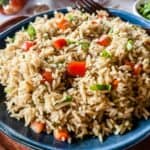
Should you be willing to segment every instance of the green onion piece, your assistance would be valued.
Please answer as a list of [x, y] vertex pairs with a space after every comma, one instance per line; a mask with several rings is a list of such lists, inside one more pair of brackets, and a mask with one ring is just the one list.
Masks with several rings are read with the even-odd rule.
[[77, 18], [72, 14], [67, 14], [66, 16], [69, 21], [71, 22], [75, 20]]
[[25, 27], [22, 27], [21, 30], [23, 32], [27, 31], [26, 30]]
[[67, 39], [67, 43], [68, 45], [73, 44], [75, 44], [77, 42], [69, 39]]
[[72, 101], [72, 97], [73, 96], [67, 95], [64, 100], [64, 102], [71, 102]]
[[110, 58], [112, 57], [111, 53], [109, 52], [105, 49], [104, 49], [100, 54], [101, 57]]
[[70, 103], [72, 100], [72, 96], [68, 95], [64, 97], [64, 99], [55, 103], [55, 107], [57, 105], [60, 105], [64, 103]]
[[11, 37], [8, 37], [7, 41], [5, 42], [11, 43], [15, 42], [15, 35]]
[[146, 17], [146, 18], [150, 20], [150, 15], [149, 13]]
[[147, 7], [143, 12], [143, 16], [147, 17], [146, 16], [150, 13], [150, 8], [148, 9]]
[[9, 0], [0, 0], [0, 5], [5, 5], [9, 4]]
[[139, 9], [138, 10], [141, 15], [145, 18], [146, 18], [150, 20], [150, 1], [147, 1], [143, 4], [141, 4]]
[[60, 66], [60, 69], [65, 62], [65, 61], [66, 60], [62, 61], [56, 63], [56, 67], [58, 67], [59, 68]]
[[129, 52], [130, 51], [133, 49], [133, 44], [134, 44], [132, 40], [128, 40], [127, 45], [126, 43], [126, 48]]
[[109, 84], [105, 85], [107, 84], [93, 84], [95, 85], [91, 85], [90, 88], [91, 90], [95, 91], [99, 90], [102, 91], [106, 90], [109, 91], [111, 90], [111, 85]]
[[90, 43], [87, 41], [81, 41], [77, 43], [82, 46], [80, 47], [85, 51], [89, 49]]
[[108, 33], [110, 34], [113, 33], [113, 28], [111, 28]]
[[8, 94], [12, 92], [14, 90], [11, 88], [5, 88], [4, 90], [6, 94]]
[[76, 44], [81, 45], [81, 48], [85, 51], [89, 48], [90, 44], [88, 41], [78, 41], [80, 42], [72, 40], [68, 39], [67, 39], [67, 43], [68, 45], [72, 44]]
[[27, 33], [28, 33], [31, 39], [31, 40], [35, 39], [36, 33], [36, 31], [34, 27], [30, 24], [27, 29]]
[[49, 37], [48, 33], [45, 33], [43, 36], [45, 40], [49, 39]]

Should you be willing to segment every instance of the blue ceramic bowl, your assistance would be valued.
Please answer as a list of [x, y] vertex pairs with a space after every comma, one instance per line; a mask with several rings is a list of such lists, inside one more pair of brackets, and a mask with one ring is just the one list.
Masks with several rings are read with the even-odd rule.
[[[13, 139], [34, 149], [41, 150], [95, 150], [108, 150], [125, 149], [137, 143], [147, 137], [150, 133], [150, 120], [143, 120], [137, 121], [135, 126], [132, 131], [120, 136], [119, 135], [115, 136], [113, 135], [106, 138], [104, 142], [102, 143], [101, 144], [97, 138], [89, 137], [83, 140], [78, 140], [70, 144], [65, 143], [56, 141], [55, 140], [52, 135], [48, 135], [44, 133], [40, 134], [36, 134], [32, 132], [30, 128], [24, 127], [24, 125], [23, 121], [17, 121], [16, 119], [10, 118], [6, 110], [6, 108], [4, 104], [5, 96], [2, 85], [1, 87], [0, 85], [0, 131], [4, 132], [6, 134]], [[142, 19], [127, 12], [119, 10], [111, 9], [110, 8], [110, 12], [111, 12], [115, 15], [120, 17], [124, 20], [137, 25], [144, 27], [150, 28], [150, 24]], [[21, 22], [4, 32], [0, 34], [0, 48], [3, 48], [5, 45], [4, 39], [8, 36], [12, 36], [16, 31], [20, 29], [24, 26], [27, 26], [29, 22], [34, 20], [36, 16], [27, 19]], [[54, 16], [53, 15], [53, 11], [49, 11], [49, 12], [38, 14], [38, 16], [43, 16], [43, 14], [47, 14], [50, 17]], [[68, 9], [60, 9], [61, 12], [66, 13]]]

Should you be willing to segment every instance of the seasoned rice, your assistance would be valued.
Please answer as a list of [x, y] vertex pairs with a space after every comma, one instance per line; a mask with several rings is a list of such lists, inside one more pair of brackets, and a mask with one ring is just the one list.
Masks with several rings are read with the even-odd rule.
[[[105, 136], [112, 134], [122, 134], [132, 129], [135, 118], [143, 118], [148, 119], [150, 115], [150, 40], [150, 36], [141, 28], [124, 21], [117, 17], [113, 18], [109, 17], [106, 12], [98, 12], [95, 16], [75, 10], [66, 14], [56, 13], [54, 17], [49, 19], [47, 16], [42, 17], [38, 17], [31, 24], [34, 28], [36, 32], [36, 36], [33, 40], [34, 44], [29, 51], [24, 51], [22, 45], [27, 41], [31, 40], [27, 30], [23, 29], [15, 33], [15, 39], [7, 38], [6, 48], [0, 51], [0, 83], [5, 86], [7, 101], [6, 100], [7, 109], [11, 117], [18, 119], [24, 119], [25, 126], [29, 126], [33, 121], [43, 122], [46, 126], [45, 131], [50, 134], [57, 129], [65, 129], [70, 133], [74, 133], [75, 138], [82, 138], [87, 135], [92, 135], [98, 137], [101, 142]], [[68, 64], [73, 61], [84, 61], [86, 64], [86, 71], [84, 76], [79, 76], [73, 77], [68, 75], [66, 69]], [[53, 42], [59, 38], [63, 38], [67, 40], [68, 44], [59, 50], [54, 47]], [[51, 83], [45, 81], [43, 84], [42, 79], [41, 70], [51, 71], [53, 79]], [[97, 41], [103, 35], [111, 37], [111, 43], [107, 46], [99, 45]], [[110, 85], [110, 90], [92, 90], [91, 86], [97, 84]], [[57, 23], [62, 19], [68, 20], [69, 26], [65, 29], [59, 29]], [[142, 65], [142, 70], [136, 74], [133, 73], [133, 65]], [[110, 53], [110, 57], [100, 55], [105, 50]], [[89, 43], [85, 50], [79, 42]], [[63, 101], [66, 96], [71, 96], [71, 101]], [[117, 80], [117, 88], [112, 85], [114, 80]], [[129, 40], [132, 40], [130, 47], [126, 47]], [[72, 16], [71, 20], [68, 16]]]

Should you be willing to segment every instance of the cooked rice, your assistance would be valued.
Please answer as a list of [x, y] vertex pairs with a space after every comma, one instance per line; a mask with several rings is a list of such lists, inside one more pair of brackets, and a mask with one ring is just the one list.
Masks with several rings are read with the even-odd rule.
[[[27, 52], [23, 51], [22, 46], [24, 42], [30, 40], [28, 33], [23, 29], [15, 33], [15, 39], [12, 43], [11, 38], [7, 38], [7, 43], [6, 48], [0, 51], [0, 82], [5, 86], [5, 90], [7, 93], [7, 109], [11, 116], [19, 120], [23, 118], [27, 127], [31, 122], [35, 120], [46, 124], [46, 133], [52, 133], [55, 129], [64, 128], [71, 132], [73, 132], [76, 138], [82, 138], [86, 135], [93, 135], [98, 137], [102, 141], [104, 137], [113, 134], [122, 134], [127, 131], [131, 130], [134, 125], [134, 118], [143, 118], [148, 119], [150, 115], [150, 44], [150, 36], [141, 28], [124, 21], [117, 17], [113, 18], [107, 16], [106, 12], [100, 12], [96, 15], [92, 15], [75, 10], [68, 13], [71, 14], [75, 19], [70, 21], [70, 26], [65, 30], [58, 29], [57, 22], [58, 21], [63, 18], [68, 19], [68, 14], [56, 13], [54, 18], [38, 17], [31, 23], [36, 31], [35, 45]], [[86, 61], [86, 74], [82, 77], [74, 77], [74, 78], [66, 76], [66, 65], [72, 61]], [[88, 41], [90, 45], [87, 51], [84, 51], [80, 45], [76, 44], [70, 44], [61, 50], [56, 50], [53, 46], [53, 41], [59, 37], [75, 41]], [[109, 91], [91, 91], [90, 86], [97, 83], [106, 84], [111, 84], [115, 78], [119, 81], [117, 88], [113, 88]], [[125, 60], [142, 65], [142, 71], [138, 76], [134, 76], [130, 66], [124, 63]], [[42, 76], [39, 70], [43, 69], [52, 72], [53, 80], [51, 84], [47, 82], [41, 84]], [[106, 47], [97, 44], [97, 40], [104, 34], [109, 36], [112, 40], [110, 45]], [[106, 48], [113, 56], [110, 58], [106, 58], [100, 57], [100, 53]], [[129, 51], [124, 48], [130, 38], [134, 42], [133, 49]], [[69, 94], [72, 98], [72, 102], [64, 102], [64, 97]], [[72, 86], [67, 87], [67, 83]], [[97, 18], [101, 15], [105, 16]]]

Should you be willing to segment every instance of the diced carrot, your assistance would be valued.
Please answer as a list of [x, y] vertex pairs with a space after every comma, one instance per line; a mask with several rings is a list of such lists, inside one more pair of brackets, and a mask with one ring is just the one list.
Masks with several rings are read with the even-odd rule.
[[58, 28], [63, 30], [67, 29], [70, 25], [69, 21], [65, 19], [62, 19], [61, 21], [57, 23]]
[[111, 41], [111, 38], [110, 37], [106, 35], [102, 35], [98, 41], [97, 40], [97, 44], [101, 45], [102, 46], [106, 46], [110, 45]]
[[67, 67], [67, 71], [70, 76], [75, 76], [73, 77], [78, 76], [83, 77], [85, 75], [86, 69], [86, 63], [83, 61], [74, 61], [69, 63], [68, 63]]
[[53, 46], [57, 49], [61, 49], [65, 46], [67, 46], [67, 42], [66, 39], [62, 38], [61, 38], [59, 39], [58, 39], [53, 42]]
[[133, 73], [136, 77], [137, 76], [141, 73], [142, 69], [142, 65], [140, 64], [135, 64], [133, 69]]
[[67, 130], [63, 129], [57, 129], [55, 130], [54, 131], [54, 138], [59, 141], [63, 141], [63, 142], [68, 140], [70, 137], [70, 136]]
[[42, 75], [43, 78], [41, 82], [44, 83], [46, 81], [50, 83], [51, 83], [53, 79], [52, 74], [52, 73], [48, 71], [44, 71], [43, 70]]
[[25, 44], [22, 45], [22, 49], [25, 51], [28, 51], [34, 44], [35, 46], [35, 42], [31, 41], [27, 41], [23, 43]]
[[45, 124], [40, 122], [35, 121], [31, 123], [30, 128], [36, 133], [40, 133], [44, 130], [45, 126]]
[[116, 79], [114, 79], [112, 83], [113, 88], [116, 89], [118, 87], [119, 81]]

